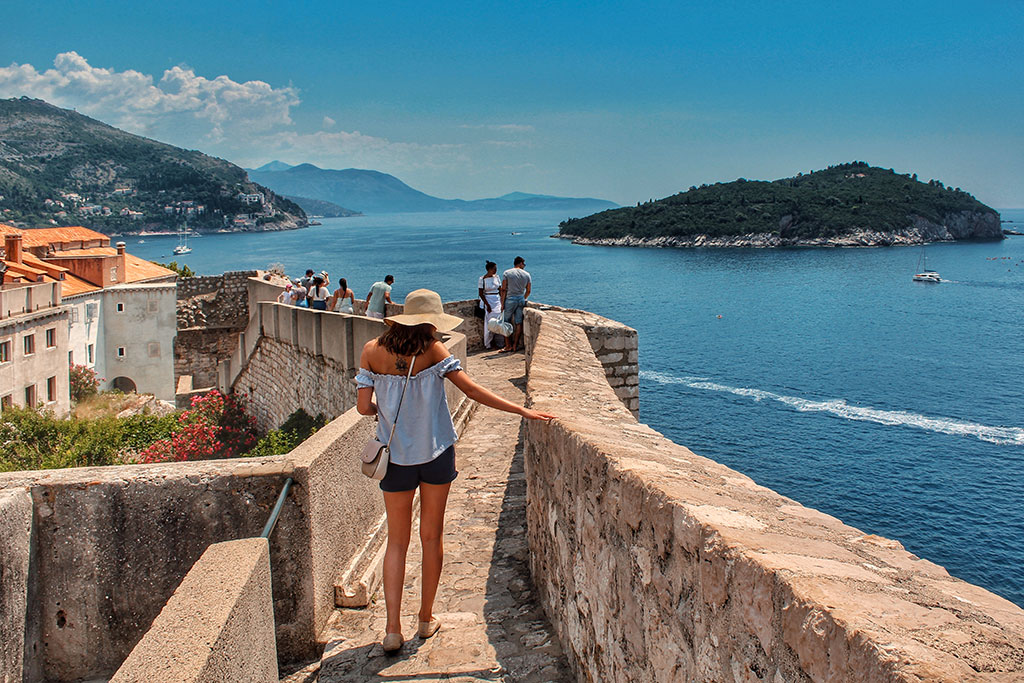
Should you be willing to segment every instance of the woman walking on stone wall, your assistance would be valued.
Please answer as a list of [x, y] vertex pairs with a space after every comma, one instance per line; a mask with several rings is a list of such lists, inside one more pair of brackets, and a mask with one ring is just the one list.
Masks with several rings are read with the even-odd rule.
[[[359, 414], [378, 416], [377, 437], [387, 443], [400, 400], [403, 404], [390, 446], [390, 463], [381, 484], [387, 515], [388, 535], [383, 578], [387, 617], [386, 632], [382, 645], [385, 652], [397, 652], [405, 641], [401, 632], [401, 602], [405, 578], [405, 561], [411, 533], [413, 499], [417, 487], [420, 491], [420, 537], [422, 548], [422, 593], [419, 614], [418, 636], [429, 639], [441, 625], [432, 612], [443, 561], [442, 537], [445, 508], [451, 483], [457, 477], [454, 444], [457, 439], [446, 398], [444, 381], [446, 377], [471, 400], [530, 419], [551, 420], [553, 416], [510, 403], [474, 382], [434, 333], [452, 331], [463, 319], [444, 313], [438, 293], [422, 289], [411, 292], [405, 300], [404, 313], [386, 318], [387, 332], [364, 345], [357, 377]], [[400, 397], [407, 381], [404, 400]]]

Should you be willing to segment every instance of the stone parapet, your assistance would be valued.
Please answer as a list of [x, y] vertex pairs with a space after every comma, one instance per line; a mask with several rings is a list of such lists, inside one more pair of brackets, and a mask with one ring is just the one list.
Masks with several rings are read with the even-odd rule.
[[[220, 387], [226, 391], [233, 391], [246, 399], [247, 408], [263, 430], [275, 429], [300, 407], [312, 416], [323, 414], [330, 420], [356, 405], [356, 387], [354, 381], [363, 345], [383, 333], [387, 327], [383, 321], [361, 316], [306, 309], [272, 302], [258, 302], [248, 328], [239, 335], [238, 347], [228, 362], [221, 365]], [[446, 335], [445, 342], [451, 352], [465, 364], [467, 339], [457, 332]], [[462, 400], [462, 394], [449, 385], [449, 401], [453, 408]]]
[[112, 678], [110, 683], [151, 683], [158, 681], [206, 683], [215, 681], [265, 683], [279, 681], [276, 651], [268, 541], [261, 537], [212, 544], [189, 571], [144, 636]]
[[375, 421], [350, 410], [321, 429], [287, 455], [260, 458], [0, 473], [0, 490], [27, 489], [31, 496], [35, 525], [33, 531], [33, 565], [28, 590], [37, 598], [31, 602], [28, 627], [14, 642], [23, 642], [42, 680], [65, 681], [110, 676], [121, 665], [191, 567], [211, 544], [258, 535], [287, 476], [295, 481], [269, 545], [278, 657], [285, 662], [308, 660], [318, 653], [317, 637], [334, 606], [334, 579], [364, 545], [367, 535], [385, 511], [376, 483], [361, 475], [356, 465], [362, 445], [375, 434]]
[[33, 511], [31, 498], [24, 489], [0, 491], [0, 681], [15, 683], [36, 678], [25, 674], [25, 632], [29, 616], [28, 609], [30, 583], [31, 549]]
[[528, 397], [534, 407], [560, 416], [551, 424], [527, 422], [524, 433], [528, 498], [527, 519], [532, 573], [539, 596], [580, 679], [618, 681], [939, 681], [1018, 680], [1024, 678], [1024, 610], [981, 588], [951, 577], [942, 567], [906, 552], [898, 542], [870, 535], [754, 483], [750, 478], [673, 443], [634, 418], [611, 388], [586, 331], [564, 313], [528, 310]]
[[[564, 308], [531, 302], [527, 308], [543, 311], [557, 311], [562, 314], [562, 318], [584, 330], [594, 353], [604, 369], [608, 384], [622, 403], [635, 417], [639, 417], [639, 356], [638, 335], [636, 330], [623, 324], [588, 311]], [[531, 317], [524, 320], [526, 337], [531, 337], [530, 324], [538, 318]]]

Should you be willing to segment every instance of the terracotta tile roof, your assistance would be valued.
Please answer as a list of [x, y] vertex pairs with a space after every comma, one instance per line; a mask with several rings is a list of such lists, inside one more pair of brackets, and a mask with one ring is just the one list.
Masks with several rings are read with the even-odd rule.
[[20, 263], [13, 261], [1, 260], [7, 267], [8, 277], [16, 275], [23, 277], [29, 281], [35, 282], [40, 275], [46, 275], [46, 271], [42, 269], [36, 268], [24, 263]]
[[109, 245], [109, 237], [101, 233], [79, 226], [47, 228], [20, 229], [6, 224], [0, 224], [0, 233], [20, 232], [23, 236], [23, 244], [26, 249], [60, 243], [85, 242], [100, 240], [104, 245]]
[[61, 282], [61, 293], [62, 297], [67, 297], [94, 291], [101, 291], [100, 287], [69, 273], [65, 277]]
[[55, 279], [60, 279], [60, 274], [64, 272], [65, 276], [70, 274], [70, 270], [62, 266], [44, 261], [28, 252], [22, 252], [22, 262], [27, 265], [45, 272]]
[[177, 277], [175, 272], [151, 262], [128, 253], [125, 254], [126, 264], [126, 281], [130, 283], [167, 277]]
[[[0, 233], [21, 233], [24, 248], [29, 248], [61, 243], [103, 240], [109, 246], [109, 239], [106, 235], [81, 227], [20, 229], [4, 224], [0, 224]], [[23, 251], [23, 262], [31, 271], [48, 273], [53, 279], [60, 279], [60, 272], [64, 273], [66, 286], [62, 288], [64, 297], [101, 288], [71, 274], [69, 269], [39, 259], [30, 253]], [[175, 272], [126, 252], [125, 257], [126, 284], [165, 278], [175, 278]], [[63, 250], [55, 253], [52, 257], [82, 257], [113, 256], [118, 253], [112, 246], [95, 247]]]
[[117, 253], [115, 248], [111, 247], [92, 247], [94, 248], [68, 249], [57, 251], [52, 254], [53, 258], [73, 257], [94, 256], [113, 256]]

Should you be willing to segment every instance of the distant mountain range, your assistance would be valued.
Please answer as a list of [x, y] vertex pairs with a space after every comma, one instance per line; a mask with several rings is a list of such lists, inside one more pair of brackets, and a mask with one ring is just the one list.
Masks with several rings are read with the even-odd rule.
[[514, 192], [495, 198], [475, 200], [445, 199], [432, 196], [412, 188], [394, 176], [379, 171], [356, 169], [335, 170], [323, 169], [309, 163], [292, 166], [279, 161], [273, 161], [256, 169], [249, 169], [250, 179], [286, 196], [313, 198], [331, 202], [354, 211], [373, 213], [464, 211], [558, 210], [581, 215], [618, 207], [614, 202], [590, 198], [572, 198]]
[[303, 227], [307, 222], [300, 206], [249, 180], [244, 170], [224, 160], [134, 135], [70, 110], [59, 108], [41, 100], [24, 97], [0, 100], [0, 221], [30, 227], [45, 225], [82, 225], [107, 233], [122, 233], [187, 226], [199, 230], [258, 231]]

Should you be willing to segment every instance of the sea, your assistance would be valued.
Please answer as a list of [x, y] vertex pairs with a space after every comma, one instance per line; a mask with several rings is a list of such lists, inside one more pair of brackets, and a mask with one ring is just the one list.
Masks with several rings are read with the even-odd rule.
[[[361, 298], [373, 282], [393, 273], [395, 301], [420, 286], [438, 290], [445, 300], [474, 298], [488, 258], [506, 269], [521, 254], [533, 278], [533, 300], [597, 312], [638, 329], [640, 344], [640, 419], [678, 443], [752, 477], [757, 482], [870, 533], [897, 539], [912, 553], [945, 566], [952, 573], [1024, 606], [1024, 235], [997, 242], [933, 244], [924, 248], [658, 249], [582, 246], [550, 237], [565, 216], [549, 212], [405, 213], [321, 220], [323, 225], [289, 232], [205, 235], [191, 240], [192, 254], [173, 257], [177, 237], [127, 237], [129, 251], [150, 260], [183, 262], [201, 275], [281, 264], [291, 276], [326, 268], [334, 284], [342, 276]], [[1024, 232], [1024, 209], [1001, 210], [1006, 228]], [[913, 282], [923, 260], [943, 276], [940, 284]]]

